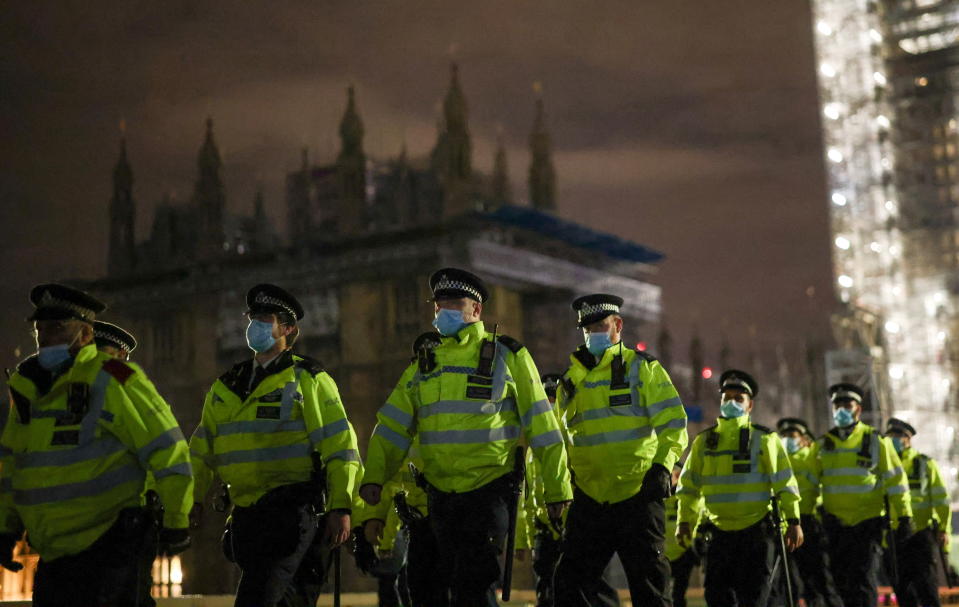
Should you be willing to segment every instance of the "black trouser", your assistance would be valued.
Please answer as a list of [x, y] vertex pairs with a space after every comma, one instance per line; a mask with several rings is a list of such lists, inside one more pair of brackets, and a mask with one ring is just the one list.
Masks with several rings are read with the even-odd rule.
[[833, 578], [844, 607], [875, 607], [878, 603], [878, 575], [880, 563], [883, 521], [880, 517], [869, 519], [853, 526], [841, 525], [836, 518], [827, 516], [825, 528], [829, 544], [829, 553]]
[[765, 607], [770, 592], [772, 572], [777, 556], [775, 526], [767, 516], [750, 527], [735, 531], [724, 531], [717, 528], [713, 530], [705, 558], [705, 598], [709, 607]]
[[446, 607], [449, 603], [449, 587], [444, 565], [438, 557], [437, 542], [432, 530], [429, 517], [407, 525], [409, 540], [404, 568], [406, 586], [412, 607]]
[[898, 563], [899, 583], [894, 588], [900, 607], [939, 607], [938, 581], [940, 566], [940, 557], [935, 535], [932, 529], [928, 528], [917, 532], [904, 543], [898, 546]]
[[802, 515], [801, 522], [804, 539], [803, 545], [791, 554], [798, 573], [798, 577], [802, 582], [800, 592], [808, 607], [842, 607], [842, 602], [837, 591], [830, 568], [830, 561], [827, 538], [821, 522], [814, 515]]
[[155, 530], [149, 515], [142, 508], [129, 508], [120, 512], [116, 522], [88, 548], [76, 554], [66, 556], [50, 561], [40, 559], [34, 582], [33, 604], [37, 607], [142, 607], [155, 605], [147, 590], [144, 596], [144, 585], [139, 580], [145, 553], [155, 549]]
[[603, 604], [597, 592], [597, 584], [614, 553], [619, 555], [627, 577], [632, 603], [646, 607], [668, 607], [671, 602], [668, 595], [669, 575], [669, 564], [663, 553], [665, 521], [665, 508], [662, 500], [647, 500], [638, 494], [626, 500], [612, 504], [603, 504], [594, 500], [577, 488], [568, 514], [563, 550], [554, 578], [556, 607], [577, 607]]
[[508, 525], [508, 506], [512, 493], [512, 482], [506, 475], [477, 489], [462, 493], [444, 493], [433, 488], [429, 489], [428, 518], [437, 545], [439, 561], [447, 572], [453, 607], [478, 607], [483, 605], [496, 606], [495, 586], [501, 575], [500, 558], [504, 548]]
[[[536, 585], [536, 607], [554, 607], [554, 575], [562, 550], [562, 541], [554, 538], [553, 534], [541, 521], [537, 520], [536, 524], [538, 531], [534, 539], [533, 556], [532, 564]], [[611, 607], [619, 607], [620, 603], [617, 591], [608, 583], [605, 575], [596, 582], [595, 596], [599, 599], [597, 605], [603, 605]]]
[[316, 513], [308, 488], [304, 485], [283, 486], [268, 493], [251, 507], [234, 507], [230, 524], [233, 555], [242, 572], [235, 599], [234, 607], [296, 607], [316, 604], [327, 569], [331, 561], [328, 548], [319, 541], [319, 526], [322, 521]]
[[685, 596], [687, 591], [692, 571], [700, 562], [700, 558], [694, 549], [690, 548], [685, 551], [679, 558], [670, 562], [670, 567], [672, 579], [672, 587], [671, 594], [673, 607], [686, 607], [686, 600]]

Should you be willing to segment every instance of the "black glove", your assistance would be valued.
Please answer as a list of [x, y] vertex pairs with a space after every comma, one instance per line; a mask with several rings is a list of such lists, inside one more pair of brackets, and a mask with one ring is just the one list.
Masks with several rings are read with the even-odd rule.
[[181, 553], [191, 546], [191, 540], [188, 529], [173, 529], [164, 527], [160, 529], [158, 541], [158, 554], [162, 556], [172, 556]]
[[373, 569], [379, 562], [375, 547], [366, 540], [363, 527], [359, 526], [352, 529], [352, 552], [358, 569], [365, 574], [369, 575]]
[[901, 545], [905, 543], [914, 533], [910, 517], [900, 517], [898, 527], [895, 534], [897, 543]]
[[662, 464], [654, 463], [644, 476], [640, 491], [640, 494], [648, 500], [662, 500], [670, 496], [671, 492], [671, 474]]
[[13, 551], [19, 538], [16, 534], [5, 533], [7, 534], [0, 534], [0, 566], [12, 572], [17, 572], [23, 569], [23, 564], [13, 560]]

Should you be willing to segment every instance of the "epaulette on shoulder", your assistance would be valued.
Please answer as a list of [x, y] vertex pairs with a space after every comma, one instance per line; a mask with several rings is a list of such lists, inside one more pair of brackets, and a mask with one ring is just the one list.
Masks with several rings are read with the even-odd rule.
[[232, 386], [240, 375], [244, 372], [245, 367], [253, 364], [253, 359], [249, 359], [235, 364], [226, 372], [221, 375], [218, 379], [224, 384], [228, 386]]
[[130, 377], [136, 373], [136, 370], [132, 367], [117, 359], [111, 359], [103, 363], [102, 369], [115, 378], [120, 384], [124, 384]]
[[658, 360], [655, 356], [648, 352], [643, 350], [635, 349], [636, 354], [640, 357], [648, 362], [654, 362]]
[[515, 354], [524, 348], [524, 345], [513, 338], [509, 336], [505, 335], [497, 335], [497, 341], [502, 344]]
[[718, 424], [714, 424], [701, 430], [697, 435], [700, 435], [705, 434], [714, 430], [717, 428]]
[[773, 430], [765, 426], [759, 424], [753, 423], [751, 423], [752, 428], [753, 428], [762, 432], [765, 434], [773, 433]]
[[325, 371], [323, 364], [319, 361], [315, 359], [297, 354], [297, 360], [295, 362], [295, 367], [306, 371], [312, 375], [315, 376]]

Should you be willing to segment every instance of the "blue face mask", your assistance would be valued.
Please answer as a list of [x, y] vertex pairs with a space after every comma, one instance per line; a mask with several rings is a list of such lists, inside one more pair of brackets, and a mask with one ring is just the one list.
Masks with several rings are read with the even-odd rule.
[[746, 413], [745, 408], [743, 404], [734, 400], [726, 400], [722, 402], [720, 409], [721, 416], [724, 418], [731, 419], [740, 417]]
[[604, 332], [587, 332], [585, 338], [585, 343], [587, 348], [590, 353], [597, 357], [601, 356], [607, 349], [613, 345], [608, 333]]
[[834, 411], [834, 420], [837, 426], [841, 428], [851, 425], [855, 422], [855, 418], [851, 410], [844, 407], [840, 407]]
[[896, 436], [891, 438], [891, 440], [895, 449], [898, 454], [901, 454], [904, 449], [904, 446], [901, 437]]
[[49, 371], [56, 368], [71, 358], [69, 351], [70, 344], [59, 344], [51, 346], [39, 347], [37, 355], [40, 366]]
[[456, 334], [468, 324], [464, 321], [462, 311], [442, 308], [437, 312], [432, 324], [442, 336], [451, 336]]
[[784, 439], [784, 445], [786, 450], [788, 454], [794, 454], [799, 451], [802, 447], [801, 443], [799, 439], [794, 437], [788, 437]]
[[251, 319], [250, 324], [247, 329], [246, 333], [246, 337], [248, 345], [252, 350], [258, 353], [266, 352], [272, 348], [276, 341], [272, 334], [273, 328], [273, 323]]

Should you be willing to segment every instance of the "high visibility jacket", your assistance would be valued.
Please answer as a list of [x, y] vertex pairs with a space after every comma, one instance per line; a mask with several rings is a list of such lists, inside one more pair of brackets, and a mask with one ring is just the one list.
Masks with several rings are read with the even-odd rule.
[[545, 394], [535, 365], [527, 349], [506, 335], [496, 338], [485, 330], [482, 322], [475, 322], [462, 329], [456, 336], [444, 337], [429, 357], [424, 356], [406, 369], [387, 401], [377, 413], [377, 423], [368, 447], [364, 483], [383, 484], [393, 476], [405, 457], [414, 436], [419, 436], [424, 475], [430, 484], [443, 492], [466, 492], [480, 487], [510, 472], [513, 467], [513, 449], [523, 434], [542, 465], [547, 501], [554, 502], [572, 499], [565, 447], [560, 429]]
[[923, 530], [930, 526], [934, 520], [938, 522], [938, 528], [951, 534], [951, 514], [949, 497], [945, 483], [935, 460], [910, 447], [906, 449], [900, 454], [902, 466], [908, 479], [915, 530]]
[[757, 523], [772, 510], [771, 497], [775, 495], [779, 497], [781, 517], [786, 520], [799, 520], [799, 490], [784, 447], [778, 436], [765, 427], [750, 423], [748, 414], [735, 418], [720, 418], [717, 425], [702, 431], [694, 440], [681, 476], [677, 493], [679, 500], [679, 523], [694, 523], [704, 502], [707, 518], [720, 529], [728, 531], [740, 530]]
[[384, 528], [383, 537], [378, 548], [382, 550], [391, 550], [393, 546], [402, 522], [399, 518], [394, 505], [394, 496], [401, 491], [406, 493], [406, 501], [409, 506], [417, 509], [424, 517], [428, 515], [428, 499], [425, 491], [417, 485], [412, 473], [407, 464], [411, 462], [419, 471], [422, 467], [422, 462], [418, 456], [418, 446], [414, 443], [410, 450], [408, 458], [393, 477], [383, 485], [381, 501], [375, 505], [370, 505], [361, 500], [356, 500], [359, 505], [355, 520], [361, 525], [369, 520], [378, 519], [384, 522]]
[[[665, 530], [664, 553], [666, 557], [669, 561], [674, 561], [681, 557], [690, 548], [681, 546], [676, 537], [676, 532], [678, 524], [678, 518], [679, 500], [678, 496], [674, 494], [669, 497], [665, 500]], [[697, 533], [699, 522], [698, 515], [690, 527], [694, 537]]]
[[192, 500], [192, 480], [188, 446], [170, 408], [139, 366], [98, 353], [94, 344], [81, 348], [69, 368], [50, 383], [50, 375], [40, 367], [35, 356], [21, 363], [8, 382], [11, 406], [2, 416], [0, 491], [0, 532], [18, 534], [26, 530], [31, 544], [46, 561], [83, 551], [109, 529], [122, 509], [141, 505], [147, 469], [154, 474], [154, 487], [165, 509], [163, 525], [170, 528], [186, 528]]
[[813, 474], [821, 491], [823, 507], [826, 512], [837, 517], [843, 525], [851, 526], [872, 518], [882, 516], [884, 512], [884, 496], [888, 496], [894, 525], [899, 517], [912, 517], [912, 511], [908, 490], [908, 482], [899, 458], [890, 440], [881, 436], [873, 427], [858, 421], [848, 434], [841, 429], [833, 428], [817, 441], [812, 447]]
[[557, 402], [568, 432], [570, 463], [577, 487], [597, 502], [616, 503], [631, 497], [640, 490], [644, 476], [654, 462], [671, 471], [687, 445], [686, 414], [680, 398], [667, 372], [654, 357], [616, 344], [608, 348], [598, 360], [582, 346], [570, 356], [571, 363], [557, 390]]
[[249, 391], [250, 374], [255, 371], [253, 359], [237, 364], [213, 384], [204, 403], [201, 421], [190, 441], [196, 476], [195, 499], [202, 502], [215, 474], [229, 486], [232, 501], [239, 506], [250, 506], [267, 492], [281, 486], [310, 481], [313, 470], [311, 453], [318, 452], [325, 467], [329, 509], [350, 509], [356, 493], [360, 465], [355, 432], [348, 420], [335, 383], [318, 362], [286, 351], [271, 363], [266, 372], [270, 373]]
[[800, 514], [805, 515], [815, 515], [817, 506], [820, 501], [819, 497], [818, 482], [814, 472], [813, 451], [811, 446], [807, 446], [788, 456], [798, 486], [800, 498]]

